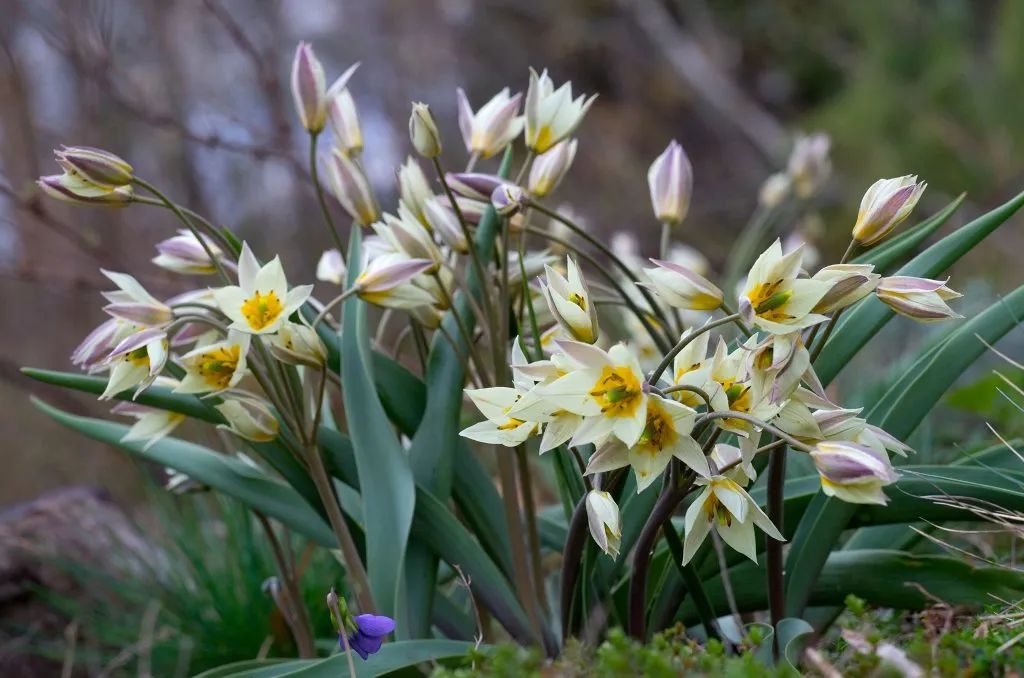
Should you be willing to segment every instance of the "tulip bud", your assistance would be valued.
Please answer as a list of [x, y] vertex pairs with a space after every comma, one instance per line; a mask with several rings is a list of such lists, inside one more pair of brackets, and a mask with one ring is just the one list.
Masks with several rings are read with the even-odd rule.
[[450, 173], [445, 174], [445, 179], [450, 189], [460, 196], [476, 200], [488, 201], [495, 190], [499, 187], [512, 183], [496, 175], [479, 173]]
[[829, 159], [830, 139], [827, 134], [818, 133], [810, 135], [801, 135], [797, 137], [788, 162], [787, 173], [792, 182], [795, 194], [799, 197], [805, 199], [814, 194], [827, 180], [831, 172], [831, 164]]
[[191, 232], [186, 230], [180, 230], [178, 235], [159, 242], [156, 246], [158, 254], [152, 261], [155, 265], [170, 271], [183, 274], [213, 274], [217, 270], [214, 262], [207, 253], [202, 243], [205, 242], [206, 246], [218, 260], [222, 255], [222, 250], [206, 236], [202, 236], [203, 242]]
[[692, 167], [686, 153], [678, 142], [673, 140], [666, 149], [652, 164], [648, 172], [648, 179], [650, 194], [655, 215], [660, 222], [672, 225], [678, 225], [684, 220], [688, 212], [692, 193], [693, 175]]
[[868, 246], [878, 242], [884, 238], [911, 213], [927, 186], [925, 182], [918, 183], [916, 176], [909, 175], [901, 177], [879, 180], [870, 187], [862, 199], [857, 221], [852, 231], [853, 239], [863, 246]]
[[440, 155], [442, 148], [440, 134], [429, 108], [426, 104], [415, 102], [412, 107], [412, 111], [409, 121], [409, 131], [411, 140], [416, 151], [425, 158], [435, 158]]
[[344, 89], [328, 102], [328, 120], [335, 139], [335, 146], [346, 155], [356, 155], [362, 152], [363, 146], [363, 140], [357, 110], [353, 99], [348, 89]]
[[326, 348], [314, 329], [306, 325], [287, 322], [270, 338], [270, 353], [281, 362], [293, 365], [301, 365], [318, 368], [324, 365], [327, 357]]
[[227, 421], [227, 425], [220, 425], [219, 428], [230, 431], [241, 438], [255, 442], [267, 442], [275, 439], [279, 431], [279, 423], [266, 403], [254, 397], [229, 396], [224, 398], [223, 402], [215, 407]]
[[[472, 224], [478, 224], [491, 207], [490, 200], [483, 201], [467, 198], [460, 196], [456, 196], [455, 202], [458, 206], [461, 213], [466, 222]], [[452, 208], [452, 203], [445, 195], [435, 196], [439, 203], [448, 208]]]
[[573, 100], [571, 83], [568, 82], [556, 89], [546, 70], [539, 75], [531, 67], [530, 72], [530, 80], [525, 103], [525, 141], [528, 148], [536, 154], [543, 153], [574, 132], [596, 98], [596, 94], [588, 98], [581, 95]]
[[922, 322], [931, 322], [964, 317], [954, 312], [945, 302], [963, 296], [945, 285], [947, 281], [934, 280], [904, 276], [896, 276], [881, 279], [875, 291], [878, 299], [900, 314]]
[[775, 173], [768, 177], [762, 185], [759, 191], [758, 199], [761, 206], [767, 209], [773, 209], [783, 202], [788, 196], [792, 185], [790, 177], [785, 173]]
[[507, 184], [496, 187], [491, 196], [491, 203], [494, 207], [499, 215], [504, 216], [511, 216], [520, 211], [526, 199], [526, 195], [522, 188], [513, 184]]
[[829, 496], [834, 496], [843, 501], [853, 503], [886, 505], [887, 500], [882, 488], [896, 481], [899, 477], [885, 454], [855, 443], [826, 441], [818, 443], [810, 453], [821, 478], [822, 491]]
[[567, 257], [567, 279], [549, 266], [545, 266], [547, 284], [542, 286], [542, 292], [552, 314], [560, 326], [576, 340], [587, 343], [596, 343], [599, 334], [598, 319], [595, 306], [590, 298], [586, 283], [572, 257]]
[[338, 285], [342, 285], [346, 277], [347, 269], [343, 258], [339, 250], [335, 249], [329, 249], [323, 253], [318, 263], [316, 270], [316, 278], [321, 281], [328, 282]]
[[411, 259], [403, 254], [388, 254], [375, 257], [368, 262], [355, 281], [360, 298], [380, 306], [390, 307], [407, 308], [433, 303], [434, 299], [428, 292], [407, 283], [436, 266], [436, 262], [429, 259]]
[[80, 146], [78, 147], [65, 147], [55, 153], [58, 162], [68, 173], [75, 174], [89, 182], [101, 186], [113, 188], [129, 185], [133, 178], [133, 167], [118, 156], [104, 150], [88, 147]]
[[590, 532], [596, 544], [608, 555], [614, 558], [618, 557], [622, 530], [619, 508], [609, 493], [601, 490], [592, 490], [587, 494], [586, 503], [587, 515]]
[[410, 210], [419, 221], [429, 228], [423, 210], [424, 202], [433, 196], [430, 185], [426, 176], [420, 166], [413, 157], [409, 156], [398, 172], [398, 177], [400, 196], [400, 203]]
[[464, 231], [453, 209], [444, 205], [436, 198], [433, 197], [425, 202], [424, 207], [425, 216], [432, 229], [448, 247], [461, 254], [468, 254], [469, 246]]
[[121, 207], [126, 205], [134, 200], [134, 191], [131, 185], [114, 188], [105, 187], [88, 181], [76, 174], [54, 175], [44, 176], [37, 180], [37, 184], [46, 195], [65, 202], [84, 205]]
[[310, 44], [300, 41], [294, 57], [291, 78], [291, 89], [297, 113], [304, 128], [313, 133], [319, 133], [323, 128], [325, 120], [325, 101], [326, 85], [323, 67]]
[[577, 147], [577, 141], [573, 139], [567, 139], [557, 144], [534, 160], [528, 179], [528, 190], [534, 197], [543, 197], [551, 193], [559, 184], [572, 165]]
[[832, 287], [812, 309], [812, 313], [827, 313], [848, 307], [866, 296], [875, 289], [881, 276], [873, 272], [873, 265], [839, 264], [825, 267], [813, 276], [813, 280], [830, 283]]
[[427, 259], [437, 262], [430, 272], [436, 271], [442, 259], [441, 253], [427, 228], [408, 211], [400, 206], [398, 218], [390, 214], [385, 214], [383, 223], [378, 222], [372, 225], [375, 232], [395, 249], [405, 254], [412, 259]]
[[645, 268], [644, 270], [651, 282], [649, 286], [654, 288], [656, 292], [672, 306], [680, 309], [708, 311], [718, 309], [723, 301], [723, 292], [709, 281], [685, 267], [668, 261], [651, 259], [657, 268]]
[[380, 218], [380, 211], [371, 187], [360, 167], [347, 156], [335, 149], [327, 165], [329, 182], [336, 198], [357, 224], [364, 226], [374, 223]]

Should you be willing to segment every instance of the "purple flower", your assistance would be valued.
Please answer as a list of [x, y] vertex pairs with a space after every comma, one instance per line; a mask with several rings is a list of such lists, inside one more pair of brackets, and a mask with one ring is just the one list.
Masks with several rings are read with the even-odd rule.
[[366, 660], [370, 654], [374, 654], [380, 650], [384, 637], [393, 632], [395, 627], [395, 622], [391, 617], [368, 614], [355, 615], [356, 630], [348, 635], [348, 644], [362, 659]]

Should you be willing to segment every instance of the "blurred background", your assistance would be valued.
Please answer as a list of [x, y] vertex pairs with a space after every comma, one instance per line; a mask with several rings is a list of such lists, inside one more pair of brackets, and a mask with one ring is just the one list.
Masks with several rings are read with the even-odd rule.
[[[1024, 187], [1024, 97], [1024, 4], [1018, 0], [822, 0], [620, 0], [359, 0], [0, 0], [0, 435], [3, 441], [0, 505], [10, 505], [66, 484], [100, 485], [128, 503], [140, 497], [139, 472], [121, 455], [60, 428], [30, 406], [31, 392], [72, 411], [101, 413], [96, 402], [32, 384], [17, 372], [24, 365], [70, 370], [68, 354], [103, 317], [98, 292], [110, 286], [98, 268], [129, 272], [161, 298], [183, 290], [182, 281], [149, 264], [154, 244], [177, 228], [169, 213], [140, 206], [122, 210], [74, 208], [40, 198], [32, 179], [57, 171], [50, 150], [63, 143], [105, 147], [131, 160], [139, 174], [179, 201], [233, 229], [263, 252], [280, 251], [290, 278], [311, 282], [318, 255], [327, 245], [306, 167], [306, 139], [295, 119], [287, 83], [295, 43], [310, 40], [327, 69], [328, 82], [356, 60], [363, 63], [349, 85], [361, 113], [368, 170], [384, 205], [394, 204], [394, 169], [409, 151], [406, 129], [410, 99], [427, 102], [441, 122], [449, 167], [466, 162], [457, 131], [455, 89], [462, 85], [476, 107], [504, 86], [525, 91], [529, 66], [549, 69], [556, 83], [571, 79], [575, 92], [601, 94], [579, 133], [579, 154], [559, 197], [602, 236], [630, 231], [646, 252], [654, 252], [658, 235], [647, 198], [646, 168], [672, 138], [682, 142], [696, 170], [693, 209], [678, 239], [703, 251], [716, 270], [753, 210], [764, 178], [785, 166], [795, 132], [823, 131], [832, 137], [834, 172], [810, 215], [778, 226], [783, 235], [797, 229], [825, 256], [835, 259], [845, 246], [863, 190], [877, 178], [917, 173], [930, 184], [916, 215], [931, 214], [964, 190], [968, 199], [946, 231], [1001, 202]], [[952, 285], [970, 296], [958, 310], [968, 314], [1020, 280], [1020, 219], [958, 265]], [[907, 321], [887, 330], [891, 347], [863, 359], [875, 373], [912, 350], [922, 334]]]

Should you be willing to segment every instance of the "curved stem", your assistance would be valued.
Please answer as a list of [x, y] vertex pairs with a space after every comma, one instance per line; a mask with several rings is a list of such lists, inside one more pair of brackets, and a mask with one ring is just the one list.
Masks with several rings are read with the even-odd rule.
[[328, 313], [348, 298], [353, 294], [359, 291], [358, 285], [354, 285], [333, 299], [324, 306], [310, 325], [314, 329], [326, 317]]
[[666, 354], [663, 359], [659, 364], [650, 374], [647, 379], [648, 383], [656, 385], [660, 377], [671, 364], [675, 357], [679, 353], [690, 343], [702, 334], [722, 325], [732, 322], [738, 318], [738, 314], [733, 314], [708, 323], [700, 328], [690, 333], [683, 336]]
[[330, 235], [343, 260], [347, 260], [346, 251], [329, 210], [328, 205], [318, 178], [318, 166], [316, 154], [319, 132], [310, 132], [310, 142], [309, 161], [311, 178], [320, 208]]
[[435, 271], [432, 275], [442, 295], [444, 301], [448, 307], [448, 311], [454, 318], [457, 328], [465, 343], [467, 351], [482, 380], [486, 383], [489, 377], [482, 359], [477, 349], [471, 329], [465, 322], [458, 310], [442, 279]]
[[736, 316], [735, 323], [737, 326], [746, 337], [750, 337], [752, 333], [751, 329], [743, 321], [741, 316], [729, 305], [723, 301], [720, 305], [720, 309], [726, 314], [732, 316]]
[[676, 385], [663, 389], [658, 389], [652, 386], [652, 390], [659, 395], [666, 396], [672, 393], [684, 391], [693, 393], [699, 396], [704, 402], [709, 412], [713, 409], [710, 397], [707, 392], [698, 387], [687, 385]]
[[746, 413], [727, 410], [723, 411], [710, 412], [702, 414], [696, 419], [695, 426], [716, 419], [738, 419], [749, 422], [757, 427], [770, 433], [785, 441], [792, 446], [806, 452], [812, 451], [812, 447], [800, 441], [770, 424], [758, 418]]

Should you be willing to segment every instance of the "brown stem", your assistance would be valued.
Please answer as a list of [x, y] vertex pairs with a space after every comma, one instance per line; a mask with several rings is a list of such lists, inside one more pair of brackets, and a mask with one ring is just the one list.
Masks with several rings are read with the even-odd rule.
[[271, 524], [265, 515], [258, 511], [253, 511], [267, 536], [271, 549], [283, 586], [282, 590], [288, 610], [281, 610], [296, 643], [300, 658], [316, 658], [315, 640], [308, 611], [303, 603], [295, 572], [289, 567], [280, 543]]
[[527, 529], [527, 533], [533, 579], [537, 600], [541, 610], [546, 617], [549, 613], [549, 608], [545, 591], [543, 571], [541, 563], [540, 544], [536, 516], [537, 507], [534, 500], [533, 484], [525, 445], [520, 445], [516, 449], [522, 501]]
[[[776, 631], [773, 635], [773, 656], [777, 661], [779, 656], [778, 633], [778, 625], [784, 616], [785, 600], [782, 542], [769, 538], [766, 542], [766, 568], [770, 615], [772, 626]], [[768, 471], [767, 504], [768, 517], [780, 532], [784, 527], [784, 486], [787, 448], [783, 446], [771, 452]]]

